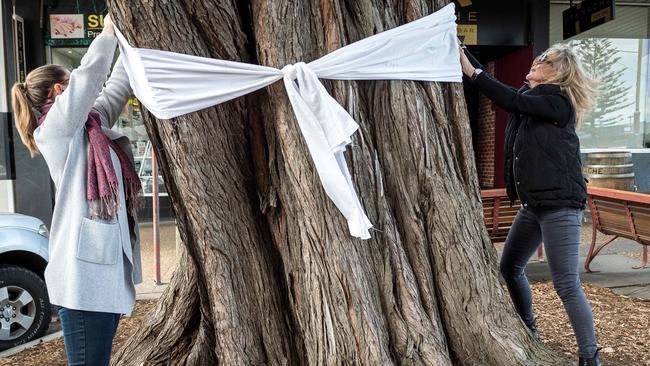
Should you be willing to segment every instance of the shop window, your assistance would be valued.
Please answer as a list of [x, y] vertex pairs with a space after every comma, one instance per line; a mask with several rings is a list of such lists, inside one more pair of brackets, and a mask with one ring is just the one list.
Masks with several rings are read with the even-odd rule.
[[586, 71], [595, 77], [599, 82], [599, 93], [594, 109], [585, 119], [578, 131], [583, 148], [642, 148], [646, 143], [650, 143], [650, 121], [647, 117], [649, 112], [648, 83], [648, 40], [636, 39], [583, 38], [568, 42], [576, 49]]
[[594, 76], [599, 82], [599, 95], [594, 109], [585, 119], [578, 131], [582, 148], [650, 148], [650, 77], [648, 72], [650, 64], [650, 43], [647, 24], [650, 17], [650, 6], [636, 6], [617, 5], [616, 19], [593, 29], [580, 34], [568, 40], [562, 40], [562, 11], [568, 8], [568, 4], [561, 4], [553, 2], [550, 11], [550, 44], [564, 42], [574, 46], [587, 72]]
[[[154, 180], [152, 176], [152, 155], [153, 149], [142, 120], [140, 104], [136, 98], [131, 98], [125, 107], [116, 124], [113, 129], [127, 136], [131, 142], [133, 152], [135, 161], [135, 168], [141, 180], [144, 196], [152, 196]], [[158, 185], [159, 195], [167, 195], [165, 186], [161, 175], [157, 179]]]

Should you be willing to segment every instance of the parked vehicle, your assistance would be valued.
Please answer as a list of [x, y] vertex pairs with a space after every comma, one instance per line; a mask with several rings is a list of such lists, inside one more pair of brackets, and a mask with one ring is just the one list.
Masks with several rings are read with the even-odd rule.
[[0, 350], [7, 349], [40, 337], [47, 331], [51, 320], [51, 308], [44, 279], [44, 272], [48, 258], [48, 241], [49, 233], [45, 224], [39, 219], [19, 214], [7, 213], [0, 213]]

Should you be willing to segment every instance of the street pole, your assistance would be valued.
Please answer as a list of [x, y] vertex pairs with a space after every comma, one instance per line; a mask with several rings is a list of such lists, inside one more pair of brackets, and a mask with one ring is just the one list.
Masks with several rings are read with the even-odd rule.
[[636, 93], [635, 107], [633, 123], [633, 132], [636, 137], [640, 132], [640, 115], [641, 93], [642, 64], [643, 56], [643, 39], [639, 39], [638, 42], [637, 68]]
[[159, 224], [159, 202], [158, 179], [158, 166], [155, 152], [152, 145], [151, 151], [152, 155], [152, 198], [153, 220], [153, 239], [154, 255], [155, 277], [155, 285], [161, 285], [160, 252], [160, 248], [159, 244], [160, 239]]

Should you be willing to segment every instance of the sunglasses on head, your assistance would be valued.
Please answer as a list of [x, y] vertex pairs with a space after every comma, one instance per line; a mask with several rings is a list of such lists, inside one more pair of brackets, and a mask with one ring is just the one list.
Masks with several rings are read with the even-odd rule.
[[548, 61], [549, 53], [550, 52], [546, 51], [533, 60], [533, 65], [535, 65], [544, 63], [548, 63], [550, 64], [552, 63], [549, 59]]

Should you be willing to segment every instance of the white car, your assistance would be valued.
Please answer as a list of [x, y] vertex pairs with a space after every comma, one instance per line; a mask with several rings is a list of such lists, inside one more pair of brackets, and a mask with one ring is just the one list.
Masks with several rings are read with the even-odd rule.
[[51, 308], [45, 284], [43, 277], [48, 258], [48, 229], [42, 221], [36, 218], [19, 214], [7, 213], [0, 213], [0, 350], [7, 349], [40, 337], [47, 331], [51, 318]]

